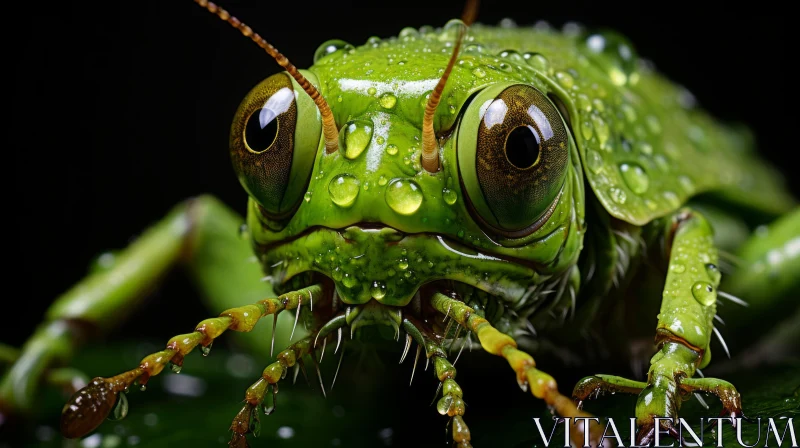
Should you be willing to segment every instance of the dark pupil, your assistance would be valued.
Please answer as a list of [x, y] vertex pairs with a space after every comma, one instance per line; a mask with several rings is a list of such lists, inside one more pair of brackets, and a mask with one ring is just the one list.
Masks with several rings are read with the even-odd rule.
[[509, 161], [515, 166], [522, 169], [531, 167], [537, 160], [539, 156], [540, 147], [538, 134], [528, 126], [520, 126], [511, 131], [506, 142], [506, 154]]
[[262, 129], [259, 121], [260, 109], [252, 114], [248, 120], [245, 131], [245, 139], [248, 146], [254, 151], [260, 152], [269, 148], [275, 139], [278, 131], [278, 121], [277, 117], [273, 119]]

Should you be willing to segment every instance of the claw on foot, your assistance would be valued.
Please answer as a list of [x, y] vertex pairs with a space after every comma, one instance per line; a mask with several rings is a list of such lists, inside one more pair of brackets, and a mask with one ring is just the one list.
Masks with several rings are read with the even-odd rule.
[[232, 435], [229, 444], [229, 448], [248, 448], [249, 446], [247, 441], [246, 434], [251, 431], [251, 419], [257, 419], [255, 413], [256, 409], [251, 403], [246, 403], [233, 420], [230, 428]]
[[94, 378], [90, 384], [75, 393], [66, 404], [63, 409], [60, 424], [61, 433], [67, 438], [76, 438], [84, 436], [99, 426], [109, 415], [114, 407], [120, 391], [113, 383], [102, 378]]

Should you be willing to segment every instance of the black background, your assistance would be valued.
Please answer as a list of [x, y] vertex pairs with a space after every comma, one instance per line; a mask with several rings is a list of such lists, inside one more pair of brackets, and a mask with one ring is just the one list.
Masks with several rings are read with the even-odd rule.
[[[13, 117], [9, 150], [14, 154], [14, 179], [6, 212], [6, 239], [14, 240], [4, 256], [12, 265], [3, 300], [6, 312], [13, 311], [13, 322], [0, 326], [0, 341], [19, 345], [39, 322], [49, 302], [83, 276], [91, 259], [106, 249], [118, 248], [184, 198], [208, 191], [242, 212], [247, 198], [233, 175], [226, 149], [230, 120], [241, 98], [260, 80], [280, 70], [273, 60], [227, 25], [187, 0], [152, 3], [40, 4], [16, 15], [11, 26], [16, 32], [6, 43], [15, 77], [4, 89], [11, 102], [5, 109]], [[796, 96], [786, 69], [793, 58], [789, 24], [780, 17], [754, 17], [725, 9], [699, 18], [695, 7], [603, 3], [593, 8], [573, 2], [524, 2], [490, 1], [483, 4], [478, 20], [492, 24], [508, 16], [525, 25], [543, 18], [558, 26], [571, 19], [589, 26], [614, 28], [630, 38], [641, 56], [651, 59], [662, 72], [691, 89], [703, 106], [722, 119], [747, 123], [756, 133], [763, 155], [781, 165], [791, 177], [798, 130]], [[397, 34], [404, 26], [439, 25], [461, 14], [461, 1], [372, 5], [260, 2], [256, 5], [229, 0], [224, 6], [267, 38], [300, 67], [309, 67], [315, 48], [329, 38], [340, 38], [359, 45], [372, 35], [383, 37]], [[172, 279], [158, 297], [158, 307], [167, 308], [197, 300], [185, 281]], [[188, 328], [207, 313], [199, 307], [191, 307], [166, 328], [136, 327], [135, 331], [166, 339], [178, 328]]]

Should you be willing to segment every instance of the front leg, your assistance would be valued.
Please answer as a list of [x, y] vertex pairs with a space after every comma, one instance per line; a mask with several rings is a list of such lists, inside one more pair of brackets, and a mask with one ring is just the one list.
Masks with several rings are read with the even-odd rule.
[[698, 212], [683, 208], [670, 219], [661, 222], [664, 247], [668, 260], [668, 269], [655, 338], [657, 351], [651, 359], [646, 383], [602, 375], [586, 378], [575, 387], [573, 397], [580, 402], [594, 395], [608, 391], [619, 391], [639, 394], [636, 407], [638, 431], [637, 438], [640, 445], [650, 444], [657, 430], [674, 432], [676, 425], [669, 420], [658, 420], [660, 427], [656, 428], [656, 418], [677, 419], [683, 396], [698, 391], [715, 393], [723, 400], [724, 412], [734, 417], [741, 415], [741, 401], [735, 387], [723, 381], [712, 379], [692, 379], [698, 369], [706, 366], [712, 359], [709, 344], [714, 328], [714, 320], [720, 275], [717, 267], [717, 251], [713, 244], [713, 232], [708, 222]]
[[56, 368], [69, 364], [74, 352], [83, 340], [106, 333], [124, 320], [171, 269], [179, 265], [185, 266], [214, 309], [222, 309], [253, 302], [273, 293], [268, 284], [259, 281], [262, 275], [259, 264], [251, 262], [252, 252], [249, 242], [239, 237], [236, 230], [244, 220], [214, 197], [201, 196], [186, 201], [176, 207], [115, 257], [113, 264], [106, 269], [93, 272], [57, 299], [47, 312], [46, 319], [17, 354], [5, 349], [11, 362], [10, 368], [0, 376], [0, 422], [13, 415], [29, 416], [35, 409], [40, 383], [55, 383], [54, 373], [67, 373]]

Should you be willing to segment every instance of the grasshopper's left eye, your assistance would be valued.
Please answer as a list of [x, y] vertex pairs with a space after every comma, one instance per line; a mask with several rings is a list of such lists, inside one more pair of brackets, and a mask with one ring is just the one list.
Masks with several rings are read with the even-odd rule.
[[[231, 128], [230, 151], [234, 168], [242, 185], [257, 202], [270, 218], [281, 219], [293, 213], [302, 198], [309, 181], [315, 157], [321, 138], [321, 119], [317, 107], [312, 100], [287, 73], [279, 73], [268, 78], [255, 87], [243, 100], [237, 111]], [[311, 73], [304, 73], [312, 84], [315, 79]]]
[[569, 139], [565, 125], [557, 109], [545, 95], [530, 85], [495, 85], [477, 94], [468, 107], [460, 125], [457, 143], [459, 173], [475, 217], [494, 233], [514, 238], [530, 234], [543, 224], [562, 187], [567, 171], [569, 148]]

